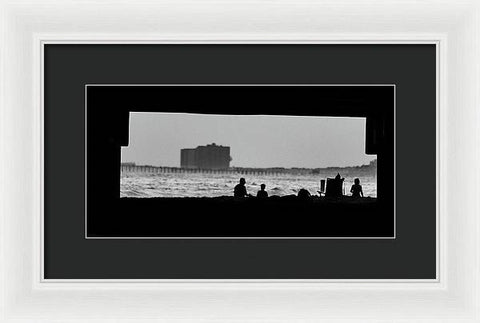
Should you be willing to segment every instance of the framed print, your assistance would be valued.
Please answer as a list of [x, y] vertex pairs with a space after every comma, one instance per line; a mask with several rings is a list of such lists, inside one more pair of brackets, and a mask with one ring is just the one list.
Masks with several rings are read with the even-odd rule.
[[479, 30], [480, 9], [477, 2], [445, 3], [432, 0], [413, 4], [388, 1], [374, 8], [367, 2], [269, 3], [122, 2], [115, 5], [94, 1], [87, 4], [65, 1], [38, 2], [2, 1], [0, 68], [1, 190], [1, 315], [3, 321], [219, 321], [223, 322], [378, 321], [451, 321], [478, 322], [479, 269], [478, 170]]

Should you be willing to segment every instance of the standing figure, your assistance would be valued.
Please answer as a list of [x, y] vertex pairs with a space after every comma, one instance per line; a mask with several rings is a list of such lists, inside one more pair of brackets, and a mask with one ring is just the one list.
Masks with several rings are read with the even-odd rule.
[[352, 197], [361, 197], [365, 196], [363, 194], [362, 185], [361, 187], [359, 178], [356, 178], [354, 181], [354, 185], [352, 185], [350, 192], [352, 193]]

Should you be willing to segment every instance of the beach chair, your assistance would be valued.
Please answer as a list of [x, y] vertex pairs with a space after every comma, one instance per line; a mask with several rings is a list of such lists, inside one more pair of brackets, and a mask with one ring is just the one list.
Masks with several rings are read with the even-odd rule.
[[320, 182], [320, 190], [316, 192], [318, 192], [320, 196], [325, 196], [326, 181], [325, 179], [321, 179]]
[[339, 197], [343, 196], [343, 191], [344, 178], [337, 179], [333, 178], [327, 178], [326, 183], [325, 197]]

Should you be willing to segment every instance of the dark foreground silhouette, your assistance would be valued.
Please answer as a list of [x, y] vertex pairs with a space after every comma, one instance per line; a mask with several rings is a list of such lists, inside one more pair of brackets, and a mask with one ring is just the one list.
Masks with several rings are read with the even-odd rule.
[[368, 237], [387, 237], [393, 235], [393, 217], [389, 216], [394, 210], [385, 207], [374, 198], [359, 199], [346, 196], [339, 198], [315, 197], [299, 197], [292, 195], [283, 197], [275, 196], [264, 198], [238, 198], [230, 196], [211, 198], [122, 198], [102, 215], [88, 221], [89, 236], [107, 236], [172, 237], [345, 237], [349, 236]]

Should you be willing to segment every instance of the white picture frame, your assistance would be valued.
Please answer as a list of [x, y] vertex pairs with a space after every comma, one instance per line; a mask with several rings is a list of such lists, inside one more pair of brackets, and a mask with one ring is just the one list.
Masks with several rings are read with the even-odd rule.
[[[95, 0], [84, 3], [70, 0], [31, 1], [1, 1], [0, 33], [0, 154], [1, 158], [0, 197], [1, 280], [0, 309], [3, 321], [89, 321], [213, 321], [217, 322], [383, 321], [480, 322], [480, 235], [479, 206], [480, 158], [479, 154], [480, 88], [480, 6], [478, 1], [434, 1], [408, 2], [390, 0], [379, 2], [345, 0], [313, 2], [278, 1], [226, 2], [202, 1], [128, 1], [110, 2]], [[437, 44], [437, 233], [437, 279], [428, 281], [410, 280], [310, 280], [267, 281], [199, 280], [150, 281], [43, 280], [42, 241], [43, 184], [42, 45], [51, 41], [69, 43], [322, 43], [433, 43]]]

